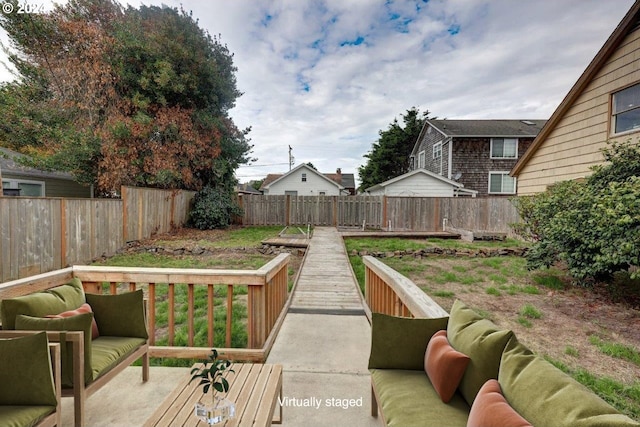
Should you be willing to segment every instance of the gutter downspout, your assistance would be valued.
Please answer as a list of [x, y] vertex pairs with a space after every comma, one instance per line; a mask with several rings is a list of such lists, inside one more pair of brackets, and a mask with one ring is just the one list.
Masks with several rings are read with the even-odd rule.
[[448, 140], [448, 179], [452, 179], [452, 145], [453, 139], [454, 138], [450, 137], [446, 140]]

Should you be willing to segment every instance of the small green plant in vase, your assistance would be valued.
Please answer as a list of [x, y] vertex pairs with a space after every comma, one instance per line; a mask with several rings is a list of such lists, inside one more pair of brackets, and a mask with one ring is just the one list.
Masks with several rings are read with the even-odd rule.
[[231, 401], [219, 395], [228, 392], [230, 386], [228, 380], [224, 377], [225, 373], [236, 373], [230, 367], [232, 363], [228, 360], [223, 360], [219, 359], [217, 350], [213, 349], [208, 357], [209, 360], [204, 362], [202, 367], [194, 367], [191, 371], [192, 378], [190, 382], [199, 379], [199, 384], [202, 388], [204, 394], [211, 392], [212, 396], [212, 404], [208, 404], [200, 402], [196, 403], [195, 408], [195, 414], [197, 417], [211, 425], [222, 423], [229, 419], [233, 418], [235, 414], [235, 405]]

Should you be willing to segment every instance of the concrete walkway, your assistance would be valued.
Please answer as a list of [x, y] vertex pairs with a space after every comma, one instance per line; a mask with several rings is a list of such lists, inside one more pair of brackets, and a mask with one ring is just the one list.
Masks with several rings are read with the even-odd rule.
[[379, 420], [370, 416], [370, 378], [367, 365], [370, 348], [370, 327], [364, 313], [357, 284], [350, 273], [349, 263], [341, 237], [335, 228], [315, 228], [293, 297], [291, 306], [267, 362], [282, 364], [284, 368], [283, 381], [283, 427], [343, 426], [364, 427], [381, 426]]

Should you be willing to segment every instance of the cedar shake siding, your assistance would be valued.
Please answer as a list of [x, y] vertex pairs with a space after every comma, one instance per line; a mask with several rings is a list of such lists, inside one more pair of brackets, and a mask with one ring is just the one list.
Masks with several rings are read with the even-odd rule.
[[[457, 173], [461, 173], [461, 177], [456, 181], [463, 184], [465, 188], [478, 191], [478, 196], [500, 196], [500, 194], [489, 194], [488, 188], [490, 172], [509, 172], [514, 165], [517, 159], [492, 159], [490, 156], [490, 138], [453, 138], [452, 169], [452, 175], [456, 176]], [[533, 141], [533, 138], [518, 138], [518, 158], [523, 155]], [[514, 194], [504, 194], [507, 196]]]

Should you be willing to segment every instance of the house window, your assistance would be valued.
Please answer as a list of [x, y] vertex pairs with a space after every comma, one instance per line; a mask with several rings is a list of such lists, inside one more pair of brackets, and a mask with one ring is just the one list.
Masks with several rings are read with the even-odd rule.
[[612, 127], [615, 134], [640, 128], [640, 83], [613, 94], [612, 111]]
[[489, 194], [515, 194], [516, 190], [516, 178], [509, 176], [509, 172], [489, 172]]
[[307, 175], [306, 173], [302, 173], [302, 179], [301, 177], [302, 182], [306, 182], [307, 180]]
[[425, 151], [421, 151], [419, 154], [418, 159], [418, 168], [425, 168]]
[[490, 153], [490, 157], [494, 159], [516, 159], [517, 157], [518, 140], [514, 138], [492, 138], [491, 141]]
[[437, 142], [439, 143], [434, 144], [433, 149], [433, 159], [436, 160], [441, 159], [442, 155], [442, 142]]
[[324, 191], [319, 191], [319, 195], [321, 196], [325, 196], [326, 194], [326, 192]]
[[20, 196], [37, 197], [45, 197], [45, 183], [41, 181], [5, 179], [3, 178], [2, 183], [3, 189], [14, 189], [12, 190], [20, 189]]

